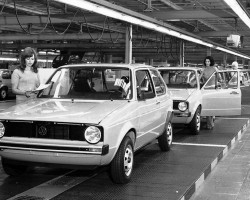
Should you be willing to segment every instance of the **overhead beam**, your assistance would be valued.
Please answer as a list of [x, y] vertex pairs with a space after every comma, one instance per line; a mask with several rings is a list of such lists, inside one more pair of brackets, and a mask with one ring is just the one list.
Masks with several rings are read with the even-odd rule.
[[[184, 10], [183, 8], [177, 5], [170, 0], [160, 0], [160, 1], [176, 10], [180, 11]], [[201, 19], [199, 19], [200, 22], [209, 27], [212, 29], [217, 31], [218, 29], [218, 28], [205, 21]], [[185, 19], [182, 20], [185, 22]], [[160, 17], [159, 19], [161, 19]]]
[[[97, 15], [92, 16], [88, 15], [84, 16], [78, 16], [74, 17], [71, 15], [67, 14], [60, 14], [62, 15], [56, 14], [58, 15], [52, 15], [50, 16], [51, 22], [55, 24], [68, 23], [72, 22], [72, 19], [74, 23], [85, 23], [85, 19], [86, 19], [86, 23], [103, 23], [106, 17], [105, 16]], [[1, 16], [0, 21], [0, 25], [15, 25], [19, 24], [18, 21], [19, 19], [20, 23], [29, 24], [44, 24], [48, 23], [48, 16], [44, 15], [43, 16], [39, 15], [26, 16], [20, 15], [19, 15], [17, 21], [17, 18], [12, 16]]]
[[[17, 4], [16, 5], [17, 10], [23, 11], [28, 13], [35, 14], [46, 14], [45, 12], [39, 11], [33, 9], [27, 8], [23, 6], [21, 6]], [[2, 5], [9, 8], [15, 9], [15, 8], [14, 4], [10, 3], [2, 2], [1, 0], [0, 5]]]
[[[73, 34], [67, 33], [69, 34], [38, 34], [34, 35], [24, 34], [11, 34], [13, 35], [7, 34], [0, 34], [0, 41], [6, 41], [33, 40], [57, 40], [99, 40], [101, 39], [106, 40], [110, 40], [112, 36], [110, 33], [102, 33], [104, 34], [98, 33], [91, 33], [91, 35], [87, 33], [71, 33]], [[113, 36], [114, 39], [125, 39], [124, 34], [122, 34], [114, 33]]]
[[177, 11], [159, 11], [147, 12], [146, 15], [155, 18], [169, 20], [192, 20], [209, 19], [218, 19], [218, 16], [204, 10], [179, 10]]
[[[48, 23], [48, 17], [42, 16], [18, 16], [20, 23], [25, 24], [44, 24]], [[1, 16], [0, 21], [0, 25], [15, 25], [19, 24], [17, 19], [16, 17], [6, 16]], [[68, 23], [71, 21], [67, 19], [51, 18], [52, 23]]]
[[[120, 42], [119, 40], [125, 41], [125, 33], [87, 33], [83, 32], [85, 33], [70, 33], [60, 34], [50, 33], [30, 34], [0, 34], [0, 41], [21, 41], [40, 40], [44, 41], [49, 40], [47, 41], [55, 40], [53, 41], [60, 40], [79, 40], [77, 41], [84, 40], [91, 40], [96, 41], [96, 42], [105, 40], [107, 41]], [[152, 38], [152, 34], [145, 34], [141, 35], [140, 33], [135, 34], [136, 33], [133, 33], [134, 35], [133, 40], [145, 40], [148, 42], [161, 42], [161, 38], [159, 35], [157, 38], [155, 34]]]
[[201, 32], [197, 32], [196, 34], [202, 37], [226, 37], [230, 35], [231, 34], [239, 34], [246, 37], [250, 37], [249, 35], [249, 31], [244, 31], [238, 30], [240, 31], [235, 32], [237, 31], [211, 31]]

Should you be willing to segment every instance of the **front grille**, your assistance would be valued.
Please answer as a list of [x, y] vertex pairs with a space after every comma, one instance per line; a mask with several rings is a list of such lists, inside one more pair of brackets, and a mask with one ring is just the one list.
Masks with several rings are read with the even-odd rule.
[[180, 101], [173, 101], [173, 109], [175, 110], [179, 110], [178, 107], [178, 105]]
[[60, 124], [52, 122], [39, 122], [37, 121], [33, 122], [17, 121], [19, 122], [11, 121], [7, 121], [9, 122], [4, 122], [5, 128], [5, 137], [22, 137], [35, 138], [52, 139], [73, 140], [84, 141], [84, 131], [87, 127], [86, 125], [76, 124]]

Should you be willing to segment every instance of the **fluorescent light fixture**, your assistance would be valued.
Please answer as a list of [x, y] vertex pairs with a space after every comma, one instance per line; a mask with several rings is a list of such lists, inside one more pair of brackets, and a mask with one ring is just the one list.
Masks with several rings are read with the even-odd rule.
[[[17, 58], [5, 57], [0, 57], [0, 60], [3, 61], [18, 61], [18, 59]], [[38, 62], [46, 62], [44, 63], [49, 62], [53, 62], [53, 60], [47, 59], [38, 59]]]
[[224, 0], [225, 3], [233, 10], [246, 25], [250, 28], [250, 19], [248, 15], [246, 13], [242, 8], [238, 2], [237, 0]]
[[250, 59], [250, 57], [248, 56], [243, 55], [235, 52], [233, 51], [231, 51], [227, 49], [220, 47], [216, 47], [217, 50], [223, 51], [228, 53], [231, 54], [241, 57], [248, 59]]
[[[226, 48], [218, 47], [215, 46], [211, 43], [203, 41], [200, 39], [184, 34], [174, 30], [172, 30], [164, 26], [161, 26], [151, 22], [140, 19], [124, 13], [99, 5], [93, 3], [85, 0], [54, 0], [61, 3], [66, 4], [79, 8], [103, 15], [133, 24], [141, 26], [150, 29], [163, 33], [179, 38], [192, 42], [203, 45], [208, 47], [213, 48], [232, 54], [245, 58], [250, 59], [250, 57], [231, 51]], [[236, 0], [223, 0], [226, 2], [233, 2]]]
[[19, 59], [15, 58], [10, 58], [4, 57], [0, 57], [0, 60], [3, 61], [17, 61]]

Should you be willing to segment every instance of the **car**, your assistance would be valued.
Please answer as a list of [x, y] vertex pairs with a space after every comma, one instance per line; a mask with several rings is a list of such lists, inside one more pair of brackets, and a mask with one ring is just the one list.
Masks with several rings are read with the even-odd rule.
[[201, 118], [207, 116], [218, 116], [241, 115], [241, 101], [240, 78], [239, 70], [219, 70], [213, 73], [211, 77], [204, 83], [200, 78], [201, 70], [193, 67], [161, 67], [157, 68], [160, 72], [173, 98], [173, 110], [174, 114], [172, 122], [174, 124], [181, 124], [189, 127], [191, 133], [196, 135], [199, 134], [201, 127]]
[[11, 71], [8, 69], [0, 69], [0, 100], [6, 100], [8, 96], [14, 96], [13, 92], [12, 94], [11, 79]]
[[173, 140], [172, 120], [173, 106], [173, 100], [159, 72], [153, 67], [141, 64], [77, 64], [63, 66], [57, 69], [45, 84], [41, 85], [37, 90], [38, 94], [36, 98], [9, 108], [0, 113], [0, 153], [4, 171], [9, 175], [18, 175], [23, 173], [33, 164], [40, 165], [44, 164], [59, 165], [74, 169], [77, 165], [82, 169], [109, 166], [112, 182], [122, 184], [130, 181], [134, 163], [134, 152], [140, 149], [153, 141], [158, 141], [160, 151], [169, 151]]

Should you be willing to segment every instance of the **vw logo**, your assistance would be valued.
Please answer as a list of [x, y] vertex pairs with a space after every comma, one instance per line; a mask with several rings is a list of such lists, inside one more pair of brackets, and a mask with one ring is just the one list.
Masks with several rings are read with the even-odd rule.
[[38, 134], [41, 136], [45, 136], [47, 133], [47, 128], [44, 126], [40, 126], [38, 129]]

